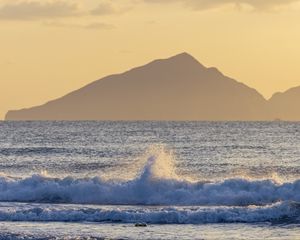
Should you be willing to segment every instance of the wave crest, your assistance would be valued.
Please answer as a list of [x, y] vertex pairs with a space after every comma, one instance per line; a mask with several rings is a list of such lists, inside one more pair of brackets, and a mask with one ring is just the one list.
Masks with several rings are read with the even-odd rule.
[[144, 222], [150, 224], [196, 224], [219, 223], [248, 223], [269, 222], [277, 224], [296, 223], [300, 223], [299, 218], [300, 208], [298, 203], [284, 202], [272, 205], [256, 207], [253, 206], [249, 207], [145, 207], [141, 208], [137, 207], [122, 206], [108, 207], [110, 206], [94, 207], [86, 207], [79, 205], [75, 206], [61, 205], [54, 206], [45, 204], [21, 205], [15, 204], [12, 206], [1, 206], [0, 215], [0, 221], [38, 221], [75, 222], [104, 222], [129, 223]]
[[300, 202], [300, 179], [293, 182], [279, 183], [273, 180], [252, 180], [241, 178], [235, 178], [212, 182], [202, 181], [192, 181], [181, 177], [176, 174], [173, 155], [163, 147], [158, 147], [149, 151], [147, 160], [137, 175], [132, 180], [108, 180], [100, 177], [77, 179], [71, 177], [61, 178], [52, 178], [45, 175], [35, 175], [22, 179], [14, 179], [10, 177], [0, 176], [0, 201], [18, 202], [63, 203], [90, 204], [113, 205], [171, 205], [218, 206], [235, 206], [266, 205], [284, 201], [293, 201]]
[[70, 177], [62, 178], [53, 178], [37, 175], [23, 179], [11, 179], [3, 177], [0, 178], [0, 201], [32, 202], [66, 203], [89, 204], [120, 205], [197, 205], [201, 206], [212, 205], [240, 206], [272, 204], [281, 201], [295, 201], [300, 202], [300, 180], [279, 184], [271, 180], [260, 180], [252, 181], [244, 179], [229, 179], [218, 182], [192, 182], [185, 180], [154, 178], [150, 178], [146, 170], [141, 176], [135, 179], [127, 181], [114, 181], [104, 180], [98, 177], [93, 178], [77, 179]]

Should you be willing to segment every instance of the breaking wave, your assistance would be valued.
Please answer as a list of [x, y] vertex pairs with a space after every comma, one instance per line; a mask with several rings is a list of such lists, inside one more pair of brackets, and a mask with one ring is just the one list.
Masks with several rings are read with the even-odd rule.
[[35, 221], [75, 222], [91, 222], [114, 223], [131, 223], [144, 222], [150, 224], [196, 224], [219, 223], [247, 223], [270, 222], [275, 224], [294, 223], [300, 223], [300, 205], [292, 202], [284, 202], [271, 205], [263, 206], [235, 207], [157, 207], [119, 206], [103, 206], [99, 207], [93, 206], [85, 206], [79, 205], [75, 206], [61, 205], [34, 204], [25, 206], [1, 206], [0, 213], [0, 221]]
[[130, 223], [143, 222], [151, 224], [193, 224], [216, 223], [254, 223], [259, 222], [300, 223], [300, 179], [290, 182], [280, 183], [272, 179], [260, 180], [252, 180], [244, 178], [233, 178], [220, 181], [195, 181], [179, 176], [176, 172], [172, 154], [163, 148], [159, 148], [146, 154], [146, 161], [135, 162], [134, 169], [123, 169], [131, 173], [135, 171], [134, 177], [118, 180], [98, 177], [77, 179], [71, 177], [59, 178], [49, 177], [46, 173], [25, 178], [17, 178], [0, 175], [0, 221], [48, 221], [71, 222], [115, 222]]
[[4, 176], [0, 176], [0, 202], [24, 202], [47, 203], [89, 204], [110, 205], [151, 205], [196, 206], [248, 206], [253, 205], [260, 206], [273, 204], [278, 202], [291, 201], [300, 202], [300, 180], [296, 180], [292, 182], [279, 183], [272, 179], [262, 180], [252, 180], [241, 178], [226, 179], [222, 181], [193, 181], [181, 177], [177, 175], [174, 167], [172, 155], [160, 147], [157, 151], [153, 151], [148, 155], [146, 163], [142, 163], [137, 175], [131, 179], [123, 180], [111, 180], [100, 177], [77, 179], [71, 177], [61, 178], [52, 178], [42, 174], [20, 179], [11, 178]]

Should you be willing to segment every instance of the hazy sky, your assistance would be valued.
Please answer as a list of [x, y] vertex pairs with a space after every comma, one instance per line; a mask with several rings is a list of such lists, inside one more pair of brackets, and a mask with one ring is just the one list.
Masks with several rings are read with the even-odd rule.
[[215, 66], [225, 74], [255, 88], [267, 98], [277, 91], [284, 91], [289, 88], [300, 85], [300, 0], [294, 0], [98, 0], [0, 0], [0, 120], [7, 110], [33, 106], [58, 97], [111, 73], [117, 73], [148, 62], [154, 59], [168, 57], [184, 51], [190, 53], [206, 66]]

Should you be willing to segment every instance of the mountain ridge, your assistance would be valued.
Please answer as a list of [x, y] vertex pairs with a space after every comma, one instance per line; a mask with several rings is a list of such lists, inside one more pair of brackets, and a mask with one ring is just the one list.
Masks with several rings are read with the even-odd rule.
[[166, 59], [159, 59], [152, 61], [145, 65], [133, 68], [122, 73], [110, 75], [90, 83], [61, 97], [38, 106], [18, 110], [8, 111], [4, 120], [180, 120], [239, 121], [272, 120], [276, 118], [282, 118], [280, 112], [276, 112], [276, 101], [266, 100], [257, 90], [226, 76], [215, 67], [206, 67], [188, 53], [184, 52]]

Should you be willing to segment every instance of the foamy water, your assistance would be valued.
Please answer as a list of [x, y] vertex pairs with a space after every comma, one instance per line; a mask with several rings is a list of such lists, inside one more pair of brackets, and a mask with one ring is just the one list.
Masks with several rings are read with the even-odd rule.
[[[174, 239], [179, 236], [171, 230], [176, 225], [182, 233], [178, 239], [196, 239], [197, 232], [204, 224], [208, 226], [202, 236], [206, 239], [216, 238], [217, 231], [212, 231], [214, 224], [231, 234], [232, 239], [247, 235], [245, 228], [253, 233], [243, 239], [261, 236], [261, 229], [268, 229], [268, 238], [280, 239], [276, 233], [281, 230], [285, 240], [292, 236], [300, 236], [296, 230], [300, 222], [300, 138], [297, 134], [300, 130], [300, 123], [179, 123], [139, 122], [135, 123], [107, 122], [13, 122], [7, 123], [1, 122], [0, 127], [0, 239], [58, 239], [120, 238], [140, 239], [141, 230], [136, 231], [131, 228], [136, 223], [145, 223], [149, 225], [143, 236], [148, 239]], [[69, 222], [68, 234], [54, 230]], [[81, 233], [79, 229], [94, 228], [94, 233]], [[18, 229], [12, 227], [16, 222], [23, 223]], [[229, 224], [236, 230], [234, 234], [230, 232]], [[34, 230], [35, 226], [39, 226], [39, 231]]]
[[5, 202], [29, 202], [52, 203], [86, 204], [109, 205], [155, 205], [196, 206], [246, 206], [255, 205], [259, 206], [277, 203], [287, 201], [300, 202], [300, 180], [296, 180], [292, 182], [279, 183], [272, 179], [258, 180], [252, 180], [241, 178], [231, 178], [220, 181], [192, 181], [182, 178], [175, 173], [176, 169], [173, 169], [172, 159], [164, 152], [158, 152], [157, 155], [150, 156], [136, 178], [129, 180], [101, 179], [101, 177], [85, 178], [77, 178], [71, 177], [57, 178], [41, 175], [34, 175], [30, 177], [19, 179], [9, 178], [2, 176], [0, 179], [0, 201]]

